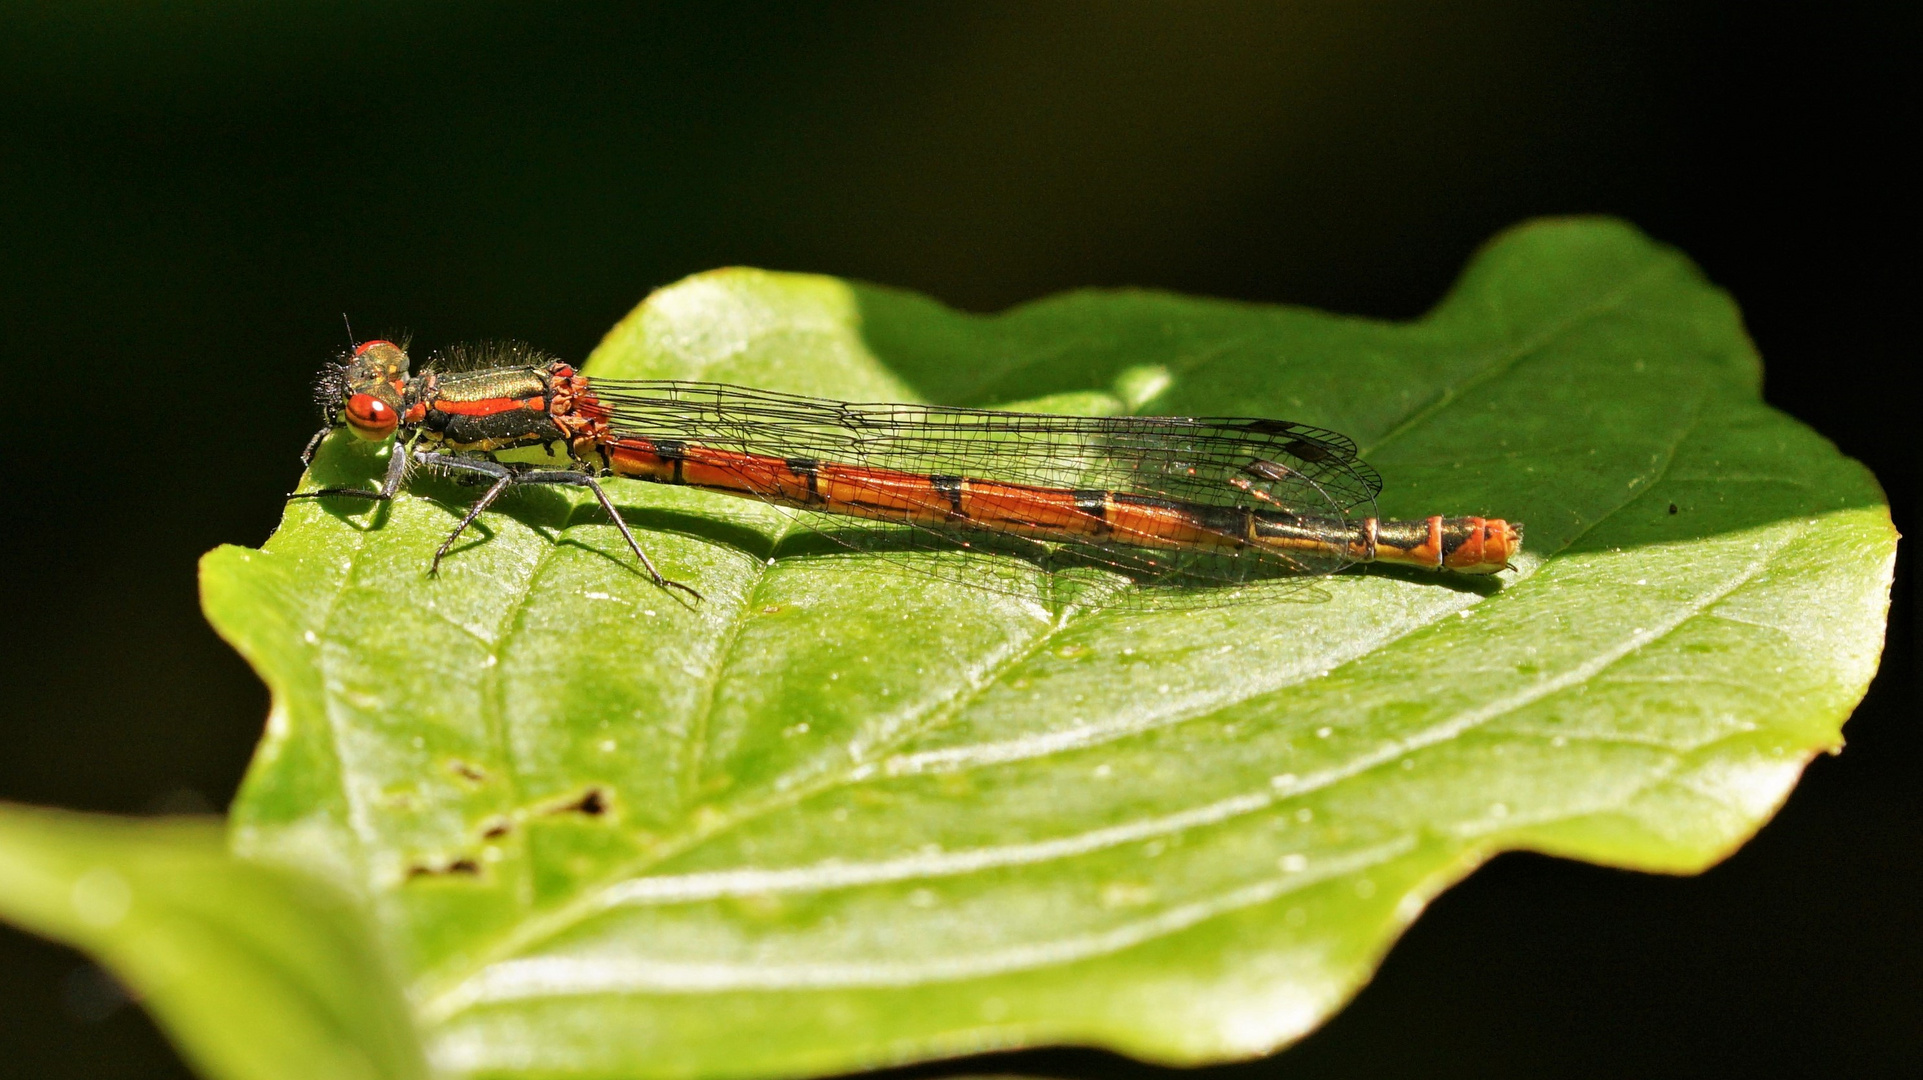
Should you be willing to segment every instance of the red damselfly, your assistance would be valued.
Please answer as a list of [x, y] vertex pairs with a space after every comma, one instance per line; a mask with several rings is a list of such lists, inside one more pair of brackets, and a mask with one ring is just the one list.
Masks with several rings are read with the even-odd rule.
[[[391, 500], [417, 467], [462, 476], [488, 484], [432, 557], [434, 573], [464, 530], [505, 491], [520, 484], [587, 487], [657, 585], [700, 596], [695, 589], [660, 573], [598, 480], [618, 477], [725, 492], [805, 512], [825, 535], [863, 551], [920, 536], [969, 547], [986, 542], [1037, 548], [1045, 557], [1118, 572], [1136, 584], [1177, 588], [1236, 586], [1269, 577], [1322, 574], [1370, 562], [1483, 575], [1503, 570], [1521, 546], [1520, 525], [1476, 516], [1380, 521], [1373, 511], [1381, 481], [1345, 435], [1301, 424], [1269, 419], [1051, 415], [903, 404], [841, 402], [722, 384], [590, 379], [563, 362], [518, 344], [449, 349], [416, 374], [404, 349], [391, 341], [371, 339], [322, 371], [315, 394], [327, 422], [302, 453], [307, 463], [328, 434], [342, 427], [371, 442], [398, 439], [378, 490], [334, 487], [295, 494]], [[502, 460], [504, 452], [536, 450], [545, 462]]]

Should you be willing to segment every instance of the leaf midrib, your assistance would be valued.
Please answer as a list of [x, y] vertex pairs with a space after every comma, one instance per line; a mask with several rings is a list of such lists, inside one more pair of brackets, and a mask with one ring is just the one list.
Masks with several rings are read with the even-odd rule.
[[[705, 759], [709, 725], [724, 678], [726, 667], [745, 630], [748, 614], [752, 609], [771, 568], [769, 559], [756, 557], [753, 561], [753, 578], [742, 591], [742, 600], [727, 627], [725, 639], [716, 647], [695, 714], [689, 718], [685, 744], [680, 755], [683, 779], [682, 801], [684, 809], [691, 810], [699, 798], [701, 781], [700, 774]], [[768, 548], [769, 552], [776, 550], [792, 530], [794, 519], [784, 513], [781, 517], [781, 525]]]
[[[600, 965], [605, 970], [620, 968], [709, 973], [709, 980], [679, 986], [651, 984], [645, 989], [672, 992], [731, 990], [791, 991], [797, 989], [860, 988], [921, 985], [928, 982], [990, 977], [1008, 972], [1093, 959], [1185, 930], [1217, 917], [1374, 867], [1416, 848], [1415, 837], [1401, 837], [1331, 857], [1308, 869], [1262, 878], [1094, 932], [1005, 947], [959, 957], [908, 961], [803, 962], [789, 965], [647, 961], [619, 958]], [[428, 1013], [441, 1023], [475, 1006], [498, 1000], [550, 995], [555, 978], [546, 972], [528, 980], [522, 973], [598, 964], [595, 958], [567, 956], [510, 960], [484, 970], [435, 1003]], [[489, 985], [527, 981], [539, 985], [544, 994], [506, 993]], [[642, 988], [600, 986], [566, 994], [599, 993]], [[714, 975], [752, 973], [752, 978], [734, 977], [733, 985], [718, 985]]]
[[329, 597], [321, 619], [316, 645], [319, 655], [320, 687], [324, 696], [323, 711], [330, 735], [328, 746], [335, 763], [336, 773], [341, 779], [341, 793], [348, 817], [348, 824], [359, 848], [356, 861], [365, 874], [368, 863], [367, 851], [377, 845], [379, 837], [364, 826], [361, 801], [356, 798], [355, 787], [348, 779], [349, 765], [345, 751], [344, 718], [337, 715], [337, 696], [330, 688], [332, 665], [326, 646], [333, 636], [331, 630], [341, 600], [354, 585], [363, 563], [362, 556], [372, 539], [370, 530], [355, 530], [355, 541], [346, 571]]

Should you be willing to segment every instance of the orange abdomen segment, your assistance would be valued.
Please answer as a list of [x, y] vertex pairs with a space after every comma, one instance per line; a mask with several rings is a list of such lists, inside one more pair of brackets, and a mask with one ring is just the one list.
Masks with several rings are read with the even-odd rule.
[[1504, 570], [1521, 545], [1521, 527], [1502, 520], [1473, 517], [1448, 518], [1437, 516], [1424, 519], [1374, 522], [1374, 548], [1372, 561], [1469, 574], [1491, 574]]
[[1443, 519], [1444, 541], [1442, 567], [1461, 573], [1488, 574], [1504, 570], [1521, 546], [1521, 528], [1502, 519], [1468, 518]]

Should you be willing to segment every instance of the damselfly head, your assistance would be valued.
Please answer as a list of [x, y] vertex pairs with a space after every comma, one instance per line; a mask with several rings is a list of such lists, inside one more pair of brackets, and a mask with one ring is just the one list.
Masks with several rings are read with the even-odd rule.
[[398, 426], [409, 377], [409, 361], [405, 348], [390, 341], [377, 339], [359, 343], [350, 354], [327, 366], [317, 378], [315, 398], [329, 424], [344, 425], [360, 437], [375, 442], [391, 436]]
[[409, 358], [403, 346], [384, 339], [373, 339], [361, 343], [353, 350], [350, 365], [366, 378], [387, 382], [405, 379], [409, 373]]

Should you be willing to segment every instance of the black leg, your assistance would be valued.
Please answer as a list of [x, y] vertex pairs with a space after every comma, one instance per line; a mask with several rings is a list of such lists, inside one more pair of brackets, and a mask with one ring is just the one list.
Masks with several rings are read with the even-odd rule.
[[306, 492], [289, 493], [289, 498], [313, 498], [333, 496], [353, 497], [379, 501], [390, 501], [404, 482], [407, 472], [409, 455], [405, 448], [397, 444], [392, 448], [388, 465], [380, 488], [375, 491], [358, 488], [329, 488]]
[[509, 487], [517, 482], [517, 475], [508, 466], [488, 461], [468, 459], [422, 451], [415, 458], [422, 464], [453, 471], [477, 474], [492, 478], [493, 482], [469, 508], [462, 519], [437, 550], [430, 565], [429, 576], [436, 575], [441, 561], [464, 530], [493, 502]]
[[619, 511], [595, 479], [585, 473], [566, 470], [536, 470], [520, 474], [516, 479], [518, 483], [584, 486], [590, 489], [601, 506], [608, 514], [657, 587], [681, 590], [699, 601], [705, 599], [697, 590], [685, 584], [668, 578], [659, 571], [639, 545]]
[[301, 460], [304, 467], [310, 465], [314, 455], [325, 438], [333, 431], [334, 427], [330, 425], [322, 428], [309, 440], [301, 455]]
[[[412, 453], [412, 463], [479, 478], [490, 483], [435, 553], [429, 569], [430, 576], [437, 574], [439, 565], [462, 533], [507, 489], [518, 484], [543, 484], [588, 487], [608, 515], [657, 587], [682, 591], [697, 601], [705, 599], [696, 589], [663, 576], [640, 546], [617, 508], [594, 478], [582, 471], [554, 469], [535, 469], [522, 465], [509, 465], [492, 460], [421, 450]], [[296, 499], [338, 495], [384, 501], [392, 499], [405, 480], [411, 458], [403, 447], [396, 445], [379, 491], [356, 488], [334, 488], [290, 494]]]

